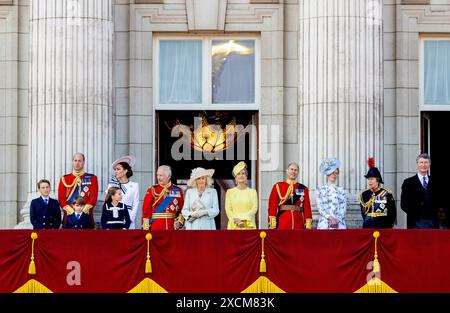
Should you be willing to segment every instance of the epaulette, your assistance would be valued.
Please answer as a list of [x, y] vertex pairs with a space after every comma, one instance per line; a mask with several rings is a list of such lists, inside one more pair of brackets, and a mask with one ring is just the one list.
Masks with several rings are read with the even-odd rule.
[[393, 194], [393, 193], [390, 189], [384, 188], [383, 189], [388, 193]]

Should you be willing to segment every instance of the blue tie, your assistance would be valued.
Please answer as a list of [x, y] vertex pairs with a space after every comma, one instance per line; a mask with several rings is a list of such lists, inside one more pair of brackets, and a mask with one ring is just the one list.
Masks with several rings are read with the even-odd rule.
[[423, 176], [423, 185], [424, 189], [427, 189], [428, 185], [426, 178], [426, 176]]
[[48, 199], [45, 198], [44, 201], [47, 206], [48, 204]]
[[79, 221], [80, 218], [80, 214], [78, 213], [77, 212], [76, 216]]

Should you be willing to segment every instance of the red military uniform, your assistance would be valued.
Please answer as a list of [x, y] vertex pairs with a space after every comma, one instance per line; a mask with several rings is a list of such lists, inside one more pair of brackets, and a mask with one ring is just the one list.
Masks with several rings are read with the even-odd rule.
[[63, 176], [60, 181], [58, 189], [58, 199], [60, 206], [64, 211], [64, 217], [63, 224], [65, 223], [66, 217], [74, 212], [73, 203], [77, 196], [81, 196], [85, 201], [85, 206], [82, 212], [89, 213], [92, 225], [94, 225], [93, 210], [96, 204], [98, 195], [98, 178], [93, 174], [83, 172], [78, 173], [74, 172]]
[[310, 203], [309, 192], [307, 187], [297, 182], [292, 182], [287, 181], [276, 183], [273, 187], [270, 195], [268, 212], [269, 216], [269, 228], [290, 229], [311, 228], [312, 219], [312, 215]]
[[168, 185], [164, 186], [158, 184], [153, 186], [148, 189], [143, 203], [143, 229], [148, 230], [165, 230], [174, 229], [174, 223], [175, 219], [182, 216], [180, 213], [184, 202], [182, 189], [170, 183]]

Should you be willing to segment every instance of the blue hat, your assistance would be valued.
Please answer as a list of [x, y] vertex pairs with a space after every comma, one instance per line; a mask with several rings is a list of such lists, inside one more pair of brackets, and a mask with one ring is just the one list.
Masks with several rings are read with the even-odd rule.
[[323, 161], [322, 162], [319, 169], [321, 173], [328, 176], [329, 175], [333, 173], [336, 169], [340, 167], [340, 162], [338, 159], [331, 157], [333, 158], [328, 158]]

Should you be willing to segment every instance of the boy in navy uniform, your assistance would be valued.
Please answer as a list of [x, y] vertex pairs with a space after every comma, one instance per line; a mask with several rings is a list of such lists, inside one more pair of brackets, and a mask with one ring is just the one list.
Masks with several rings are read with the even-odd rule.
[[365, 176], [367, 179], [369, 188], [360, 194], [360, 203], [363, 220], [363, 228], [392, 228], [396, 220], [396, 207], [394, 198], [392, 193], [390, 190], [380, 187], [383, 182], [380, 172], [375, 166], [373, 158], [369, 158], [369, 170]]
[[64, 227], [66, 229], [91, 229], [95, 227], [93, 227], [89, 213], [85, 213], [83, 209], [85, 206], [85, 202], [83, 196], [78, 196], [73, 203], [74, 213], [67, 216], [66, 221]]
[[40, 192], [40, 197], [32, 200], [30, 206], [30, 220], [33, 226], [33, 229], [59, 229], [61, 225], [61, 212], [59, 204], [57, 200], [49, 197], [50, 191], [50, 183], [47, 179], [42, 179], [37, 183], [37, 187], [39, 194]]

